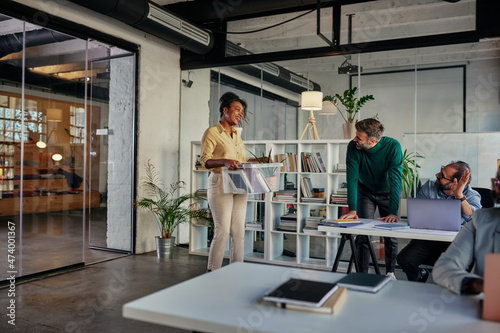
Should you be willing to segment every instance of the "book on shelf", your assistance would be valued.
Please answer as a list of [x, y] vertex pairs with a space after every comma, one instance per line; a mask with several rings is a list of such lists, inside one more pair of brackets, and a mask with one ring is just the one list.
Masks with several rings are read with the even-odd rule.
[[296, 232], [297, 230], [297, 215], [294, 213], [289, 213], [280, 217], [280, 221], [277, 230], [280, 231]]
[[336, 168], [336, 172], [345, 172], [346, 170], [346, 164], [344, 163], [337, 163]]
[[297, 194], [297, 189], [289, 190], [284, 189], [286, 190], [282, 190], [274, 192], [274, 196], [272, 199], [273, 201], [284, 202], [296, 202]]
[[305, 280], [303, 279], [291, 278], [270, 292], [264, 295], [264, 300], [267, 301], [283, 304], [293, 304], [298, 306], [313, 307], [321, 307], [338, 288], [337, 284], [328, 282]]
[[325, 217], [319, 216], [310, 216], [306, 218], [306, 222], [302, 232], [306, 234], [319, 235], [323, 235], [326, 233], [322, 231], [318, 231], [318, 227], [319, 223], [323, 221]]
[[335, 194], [340, 195], [347, 195], [348, 189], [346, 188], [341, 187], [337, 188], [337, 189]]
[[262, 222], [246, 222], [245, 224], [245, 228], [250, 230], [254, 230], [261, 231], [263, 230], [263, 226]]
[[303, 197], [311, 198], [314, 197], [313, 188], [311, 180], [309, 177], [301, 177], [301, 192]]
[[320, 153], [318, 152], [316, 152], [316, 158], [318, 162], [319, 166], [320, 172], [326, 173], [327, 172], [326, 167]]
[[408, 224], [403, 222], [398, 222], [396, 223], [387, 223], [377, 224], [373, 226], [374, 228], [388, 230], [395, 230], [408, 229], [410, 228]]
[[315, 197], [302, 197], [301, 200], [302, 202], [315, 203], [325, 203], [326, 201], [326, 199], [325, 198]]
[[375, 293], [384, 287], [391, 279], [391, 277], [383, 275], [378, 274], [360, 273], [351, 273], [336, 282], [340, 287], [344, 287], [350, 290], [354, 290]]
[[280, 303], [276, 303], [276, 306], [287, 309], [301, 311], [317, 313], [324, 314], [333, 314], [338, 312], [345, 299], [347, 295], [347, 289], [343, 287], [339, 287], [324, 303], [321, 307], [313, 307], [303, 306], [292, 304]]

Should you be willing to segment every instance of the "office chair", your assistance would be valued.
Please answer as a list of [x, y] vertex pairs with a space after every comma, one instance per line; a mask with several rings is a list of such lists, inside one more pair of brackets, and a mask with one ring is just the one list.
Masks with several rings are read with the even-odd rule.
[[475, 190], [480, 194], [481, 198], [481, 202], [482, 208], [490, 208], [494, 206], [494, 204], [490, 189], [478, 187], [473, 187], [471, 188]]

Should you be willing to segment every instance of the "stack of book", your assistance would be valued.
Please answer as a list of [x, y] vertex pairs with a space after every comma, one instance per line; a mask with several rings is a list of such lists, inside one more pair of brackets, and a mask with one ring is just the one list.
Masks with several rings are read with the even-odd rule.
[[318, 227], [319, 223], [323, 221], [325, 217], [320, 217], [310, 216], [306, 218], [306, 224], [303, 229], [303, 233], [313, 235], [324, 235], [325, 233], [326, 232], [318, 231]]
[[302, 152], [301, 154], [302, 170], [304, 172], [316, 172], [325, 173], [327, 172], [326, 167], [324, 163], [320, 153], [319, 152], [311, 153], [306, 152]]
[[347, 204], [347, 188], [337, 188], [336, 193], [332, 193], [330, 197], [330, 203], [333, 204]]
[[280, 191], [273, 192], [275, 193], [275, 195], [272, 200], [274, 201], [283, 202], [296, 202], [297, 195], [297, 191], [295, 190], [280, 190]]
[[207, 189], [199, 189], [195, 192], [195, 196], [199, 198], [206, 199], [207, 199]]
[[347, 196], [345, 195], [332, 193], [330, 197], [330, 203], [333, 204], [347, 204]]
[[263, 230], [263, 226], [262, 222], [255, 221], [257, 222], [246, 222], [245, 227], [248, 230], [262, 231]]
[[279, 225], [277, 229], [278, 230], [280, 231], [295, 232], [297, 231], [297, 214], [295, 213], [289, 213], [282, 216], [281, 216]]
[[355, 227], [353, 226], [363, 225], [363, 223], [358, 220], [354, 219], [325, 219], [319, 223], [319, 225], [328, 226], [340, 227], [344, 228]]

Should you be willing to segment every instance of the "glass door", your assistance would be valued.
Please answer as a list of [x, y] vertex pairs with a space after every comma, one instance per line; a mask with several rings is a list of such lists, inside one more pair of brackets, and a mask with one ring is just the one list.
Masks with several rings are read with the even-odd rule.
[[[107, 250], [127, 253], [132, 251], [133, 182], [134, 138], [135, 82], [135, 55], [128, 53], [116, 54], [116, 51], [96, 42], [90, 42], [90, 49], [101, 49], [96, 54], [108, 53], [113, 55], [93, 59], [89, 59], [88, 75], [91, 89], [88, 93], [89, 99], [88, 107], [89, 157], [87, 174], [90, 190], [88, 194], [88, 202], [99, 201], [99, 205], [91, 205], [88, 211], [89, 223], [89, 245], [92, 250]], [[79, 132], [82, 125], [82, 110], [75, 110], [75, 133]], [[100, 256], [110, 256], [106, 254], [90, 251], [90, 257], [85, 259], [86, 263], [98, 260]]]

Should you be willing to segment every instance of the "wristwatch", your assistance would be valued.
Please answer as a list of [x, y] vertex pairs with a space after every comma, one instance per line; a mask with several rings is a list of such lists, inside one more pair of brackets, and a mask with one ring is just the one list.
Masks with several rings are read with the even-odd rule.
[[463, 197], [459, 199], [461, 202], [465, 201], [466, 200], [466, 196], [464, 195]]

